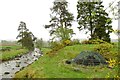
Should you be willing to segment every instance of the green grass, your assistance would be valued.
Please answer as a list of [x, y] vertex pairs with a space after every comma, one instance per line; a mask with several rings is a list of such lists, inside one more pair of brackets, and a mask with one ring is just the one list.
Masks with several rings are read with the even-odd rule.
[[21, 49], [17, 50], [13, 50], [9, 51], [1, 52], [1, 55], [0, 60], [4, 61], [12, 59], [18, 56], [18, 55], [22, 55], [28, 52], [28, 50], [24, 49]]
[[0, 60], [2, 61], [6, 61], [14, 58], [18, 56], [18, 55], [22, 55], [28, 52], [28, 50], [26, 49], [22, 49], [21, 46], [17, 46], [13, 45], [15, 46], [2, 46], [2, 48], [10, 47], [10, 51], [0, 51]]
[[[71, 59], [73, 58], [82, 51], [85, 50], [93, 50], [93, 49], [95, 45], [75, 45], [73, 46], [68, 46], [58, 51], [55, 55], [51, 56], [47, 55], [49, 54], [44, 54], [44, 56], [40, 58], [39, 59], [39, 60], [34, 62], [34, 63], [29, 66], [25, 68], [21, 71], [17, 73], [16, 72], [15, 78], [27, 78], [25, 77], [30, 78], [105, 78], [109, 77], [112, 78], [117, 75], [116, 68], [112, 69], [110, 69], [105, 66], [99, 65], [101, 66], [88, 66], [90, 67], [86, 66], [83, 66], [72, 64], [71, 65], [65, 64], [65, 62], [67, 59]], [[46, 52], [51, 50], [49, 49], [45, 49], [44, 47], [43, 52]]]
[[42, 50], [41, 51], [45, 53], [49, 52], [51, 49], [47, 48], [42, 48]]
[[11, 46], [0, 46], [2, 48], [11, 47], [9, 48], [16, 50], [14, 49], [18, 49], [22, 47], [18, 45], [13, 45]]

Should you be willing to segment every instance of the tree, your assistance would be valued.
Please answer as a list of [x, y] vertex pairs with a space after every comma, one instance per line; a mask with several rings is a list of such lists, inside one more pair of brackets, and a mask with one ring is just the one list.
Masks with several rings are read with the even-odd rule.
[[69, 12], [67, 8], [68, 6], [66, 0], [62, 1], [62, 0], [61, 1], [55, 0], [53, 4], [53, 7], [51, 8], [52, 14], [50, 15], [51, 19], [49, 22], [51, 23], [49, 25], [45, 25], [45, 28], [49, 28], [50, 29], [49, 33], [51, 34], [49, 35], [53, 37], [53, 39], [58, 38], [61, 40], [66, 40], [71, 38], [73, 34], [74, 34], [72, 29], [70, 29], [72, 25], [71, 21], [72, 23], [74, 16], [73, 18], [73, 14]]
[[78, 13], [77, 18], [79, 26], [78, 29], [81, 30], [85, 29], [89, 30], [85, 33], [91, 32], [90, 33], [91, 38], [89, 39], [101, 39], [105, 41], [110, 42], [110, 35], [109, 35], [112, 31], [111, 32], [112, 28], [111, 23], [112, 22], [110, 18], [109, 19], [108, 15], [103, 8], [104, 6], [103, 7], [102, 2], [82, 2], [78, 1], [77, 8]]
[[[119, 17], [120, 11], [120, 0], [115, 0], [109, 3], [109, 7], [108, 7], [104, 10], [108, 10], [109, 8], [109, 13], [112, 13], [113, 18], [112, 16], [112, 18], [116, 20], [120, 19], [120, 15]], [[117, 3], [117, 4], [116, 5], [116, 3]]]
[[33, 50], [34, 48], [34, 43], [33, 43], [36, 39], [36, 37], [32, 34], [33, 33], [29, 31], [26, 26], [26, 23], [21, 21], [19, 27], [18, 26], [19, 36], [18, 34], [17, 39], [20, 38], [18, 41], [18, 43], [21, 43], [22, 45], [22, 47], [24, 47], [30, 50]]
[[42, 38], [41, 39], [37, 39], [35, 43], [37, 48], [39, 48], [40, 49], [44, 47], [44, 42]]

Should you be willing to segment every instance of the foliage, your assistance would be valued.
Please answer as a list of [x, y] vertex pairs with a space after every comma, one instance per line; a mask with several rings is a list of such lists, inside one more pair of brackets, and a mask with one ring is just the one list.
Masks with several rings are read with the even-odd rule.
[[73, 14], [69, 12], [67, 8], [69, 6], [67, 4], [69, 3], [65, 0], [63, 1], [59, 1], [55, 0], [53, 4], [53, 5], [52, 9], [51, 7], [52, 15], [50, 15], [51, 19], [49, 22], [50, 22], [50, 25], [45, 25], [45, 28], [49, 28], [50, 30], [50, 36], [53, 36], [53, 39], [57, 38], [61, 40], [67, 40], [71, 38], [72, 36], [72, 34], [74, 34], [72, 29], [70, 29], [72, 25], [71, 22], [72, 22], [74, 17], [73, 18]]
[[55, 47], [56, 47], [59, 42], [55, 41], [51, 41], [50, 43], [49, 41], [50, 47], [51, 49]]
[[48, 54], [52, 55], [51, 54], [51, 53], [54, 54], [58, 51], [66, 46], [68, 46], [72, 45], [71, 42], [71, 40], [63, 40], [59, 42], [55, 41], [52, 41], [51, 44], [51, 49], [52, 49]]
[[114, 67], [117, 65], [117, 61], [114, 59], [109, 59], [109, 61], [106, 61], [109, 63], [109, 67], [113, 68]]
[[77, 39], [73, 39], [72, 41], [72, 45], [80, 44], [80, 41]]
[[110, 69], [111, 68], [115, 68], [119, 63], [119, 62], [118, 58], [119, 60], [118, 55], [119, 55], [118, 48], [118, 44], [113, 44], [115, 45], [108, 43], [103, 43], [105, 44], [100, 44], [94, 47], [94, 50], [98, 52], [106, 59], [109, 64]]
[[85, 33], [91, 32], [90, 33], [91, 38], [89, 39], [101, 39], [105, 41], [110, 42], [110, 35], [109, 35], [111, 32], [112, 28], [111, 24], [112, 20], [108, 17], [108, 14], [103, 9], [104, 5], [103, 7], [102, 2], [82, 2], [78, 1], [77, 8], [78, 13], [77, 18], [79, 26], [78, 29], [81, 30], [85, 29], [89, 30]]
[[95, 39], [97, 40], [89, 40], [91, 44], [103, 44], [108, 43], [104, 41], [99, 39]]
[[61, 43], [57, 43], [55, 46], [54, 48], [53, 46], [53, 51], [58, 51], [58, 50], [63, 48], [64, 46], [65, 45]]
[[62, 43], [66, 46], [70, 46], [78, 44], [81, 44], [78, 39], [75, 39], [71, 40], [63, 40]]
[[22, 47], [24, 47], [30, 50], [33, 50], [34, 49], [34, 45], [33, 41], [37, 40], [36, 39], [36, 38], [32, 33], [31, 31], [30, 33], [26, 26], [26, 23], [25, 23], [21, 21], [19, 27], [18, 26], [19, 35], [16, 37], [21, 39], [17, 40], [19, 41], [17, 42], [22, 44]]
[[[118, 67], [120, 67], [120, 37], [118, 39], [118, 54], [117, 59], [118, 63]], [[120, 79], [120, 68], [118, 70], [118, 76]]]
[[51, 41], [46, 41], [41, 38], [42, 39], [37, 39], [35, 42], [35, 47], [40, 48], [38, 49], [44, 48], [48, 48], [52, 47]]
[[80, 43], [82, 44], [90, 44], [89, 40], [85, 40]]
[[43, 39], [41, 38], [42, 39], [37, 39], [35, 43], [36, 47], [40, 49], [44, 46]]
[[94, 39], [92, 40], [85, 40], [80, 43], [85, 44], [103, 44], [108, 43], [104, 41], [99, 39]]
[[11, 47], [5, 47], [1, 49], [0, 50], [1, 51], [10, 51], [11, 49]]
[[51, 49], [53, 49], [46, 54], [50, 54], [48, 55], [51, 56], [55, 55], [57, 51], [65, 47], [65, 45], [63, 43], [54, 41], [55, 42], [51, 42]]
[[109, 60], [114, 57], [118, 55], [116, 53], [111, 51], [112, 47], [113, 48], [115, 47], [113, 45], [109, 43], [104, 43], [106, 44], [100, 44], [94, 47], [94, 50], [98, 52], [103, 56], [105, 57], [103, 58], [107, 58], [105, 59]]
[[63, 40], [62, 42], [65, 46], [69, 46], [71, 44], [71, 40]]

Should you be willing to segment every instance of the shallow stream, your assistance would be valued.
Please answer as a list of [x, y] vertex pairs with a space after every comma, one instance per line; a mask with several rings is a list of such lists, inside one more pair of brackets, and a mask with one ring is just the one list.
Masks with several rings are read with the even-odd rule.
[[1, 63], [0, 64], [0, 79], [7, 78], [13, 78], [16, 72], [20, 71], [21, 70], [25, 67], [31, 64], [35, 61], [38, 60], [39, 57], [42, 56], [42, 53], [39, 49], [35, 48], [36, 49], [32, 52], [28, 52], [30, 53], [23, 55], [20, 57], [18, 57], [12, 60]]

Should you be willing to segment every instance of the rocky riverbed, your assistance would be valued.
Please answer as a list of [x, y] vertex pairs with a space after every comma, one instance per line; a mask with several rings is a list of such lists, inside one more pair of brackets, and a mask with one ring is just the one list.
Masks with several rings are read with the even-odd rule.
[[21, 70], [27, 66], [31, 64], [35, 61], [38, 60], [39, 57], [42, 56], [42, 53], [39, 49], [35, 48], [36, 49], [32, 52], [29, 52], [29, 53], [16, 58], [13, 60], [7, 61], [0, 64], [0, 79], [9, 78], [13, 78], [16, 72], [20, 71]]

